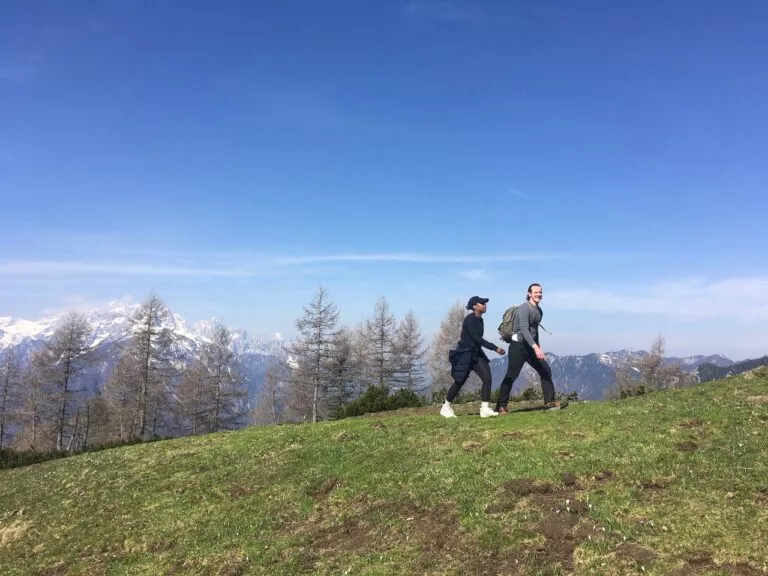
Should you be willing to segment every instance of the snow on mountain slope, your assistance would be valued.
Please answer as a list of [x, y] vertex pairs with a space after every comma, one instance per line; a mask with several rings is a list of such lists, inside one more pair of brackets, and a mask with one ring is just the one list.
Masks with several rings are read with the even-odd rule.
[[[90, 310], [84, 313], [92, 328], [90, 345], [99, 352], [98, 356], [104, 359], [95, 369], [91, 377], [96, 387], [103, 385], [119, 355], [120, 346], [129, 340], [133, 329], [132, 319], [139, 308], [139, 304], [129, 305], [116, 303], [101, 309]], [[287, 358], [284, 341], [280, 334], [265, 338], [254, 338], [242, 330], [232, 330], [232, 347], [240, 359], [249, 390], [252, 396], [257, 393], [271, 358]], [[35, 321], [0, 316], [0, 352], [11, 350], [24, 361], [50, 338], [63, 317], [65, 313]], [[198, 357], [204, 345], [210, 342], [215, 320], [198, 322], [191, 326], [181, 315], [170, 312], [159, 327], [171, 330], [172, 337], [171, 350], [174, 364], [179, 368]]]

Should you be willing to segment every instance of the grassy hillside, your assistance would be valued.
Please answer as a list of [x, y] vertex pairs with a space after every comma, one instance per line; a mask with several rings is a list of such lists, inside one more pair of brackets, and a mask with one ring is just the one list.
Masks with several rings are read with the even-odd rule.
[[[269, 427], [113, 449], [0, 472], [0, 571], [3, 575], [256, 574], [666, 574], [679, 575], [732, 574], [755, 576], [768, 573], [768, 370], [680, 391], [605, 403], [581, 403], [559, 412], [521, 412], [483, 421], [474, 414], [446, 421], [432, 409], [313, 425]], [[477, 406], [459, 407], [477, 413]]]

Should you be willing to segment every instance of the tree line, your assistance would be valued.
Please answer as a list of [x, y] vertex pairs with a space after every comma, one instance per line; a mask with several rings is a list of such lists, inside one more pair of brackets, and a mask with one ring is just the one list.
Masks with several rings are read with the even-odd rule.
[[428, 401], [429, 393], [445, 389], [451, 383], [447, 352], [459, 338], [464, 312], [459, 302], [452, 306], [430, 346], [426, 347], [419, 323], [412, 311], [397, 319], [384, 296], [376, 302], [371, 317], [351, 327], [339, 324], [340, 311], [324, 287], [319, 288], [296, 321], [296, 336], [279, 356], [272, 358], [256, 398], [250, 398], [241, 360], [233, 349], [232, 332], [218, 322], [194, 359], [183, 359], [176, 347], [167, 307], [157, 295], [151, 294], [130, 317], [130, 337], [116, 346], [109, 359], [94, 342], [93, 328], [84, 314], [69, 312], [59, 321], [52, 336], [25, 359], [11, 349], [0, 358], [0, 447], [19, 451], [72, 453], [98, 446], [235, 429], [250, 424], [277, 424], [291, 422], [313, 422], [350, 415], [366, 410], [365, 398], [375, 398], [375, 406], [414, 405]]
[[90, 379], [99, 380], [99, 370], [110, 364], [93, 345], [93, 328], [83, 314], [71, 311], [60, 320], [52, 336], [25, 361], [12, 350], [6, 352], [0, 366], [0, 448], [10, 447], [20, 451], [47, 452], [78, 452], [98, 445], [132, 442], [165, 436], [211, 432], [238, 427], [245, 422], [246, 390], [232, 347], [230, 330], [218, 322], [214, 325], [211, 337], [194, 361], [182, 365], [173, 350], [173, 334], [165, 322], [170, 312], [159, 297], [151, 295], [138, 308], [131, 318], [131, 338], [117, 345], [117, 359], [103, 386], [99, 387]]
[[406, 389], [414, 394], [411, 398], [426, 392], [427, 373], [426, 350], [419, 323], [412, 311], [399, 320], [392, 313], [385, 296], [376, 301], [372, 317], [352, 327], [339, 326], [339, 310], [324, 287], [320, 287], [295, 323], [297, 332], [296, 339], [287, 347], [285, 360], [273, 362], [267, 371], [264, 384], [259, 395], [255, 416], [257, 422], [276, 424], [283, 422], [315, 422], [344, 414], [343, 408], [373, 387], [393, 394]]

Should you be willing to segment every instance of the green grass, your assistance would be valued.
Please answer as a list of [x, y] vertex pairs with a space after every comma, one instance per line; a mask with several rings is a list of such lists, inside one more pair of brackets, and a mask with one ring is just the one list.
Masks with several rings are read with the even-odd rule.
[[[267, 427], [111, 449], [0, 472], [0, 573], [4, 575], [280, 574], [603, 574], [756, 575], [768, 573], [765, 536], [768, 532], [768, 397], [768, 377], [752, 374], [673, 392], [604, 403], [578, 403], [560, 412], [523, 412], [484, 421], [472, 414], [445, 421], [435, 407], [312, 425]], [[458, 407], [477, 414], [477, 404]]]

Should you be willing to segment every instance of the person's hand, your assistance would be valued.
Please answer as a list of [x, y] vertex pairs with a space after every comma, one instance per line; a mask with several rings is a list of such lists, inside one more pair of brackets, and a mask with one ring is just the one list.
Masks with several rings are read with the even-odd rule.
[[536, 356], [539, 360], [543, 360], [545, 359], [545, 355], [541, 348], [537, 345], [534, 349]]
[[497, 353], [498, 354], [503, 356], [505, 353], [504, 349], [497, 347], [496, 351]]

